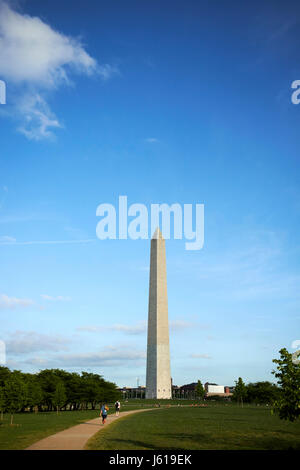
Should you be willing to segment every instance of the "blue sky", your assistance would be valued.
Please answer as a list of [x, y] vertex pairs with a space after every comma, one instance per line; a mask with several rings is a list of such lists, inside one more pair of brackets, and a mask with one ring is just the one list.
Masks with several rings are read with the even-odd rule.
[[199, 379], [231, 386], [240, 375], [245, 381], [272, 380], [273, 360], [283, 346], [292, 352], [291, 343], [299, 338], [300, 225], [299, 146], [300, 105], [291, 103], [291, 83], [300, 78], [299, 5], [295, 2], [255, 2], [202, 2], [76, 1], [71, 10], [67, 2], [27, 0], [0, 4], [0, 78], [7, 84], [7, 105], [0, 105], [0, 295], [1, 339], [7, 343], [7, 366], [31, 372], [48, 367], [94, 371], [121, 385], [145, 384], [146, 323], [147, 319], [150, 240], [99, 240], [96, 236], [96, 207], [102, 203], [118, 204], [118, 195], [127, 195], [129, 203], [205, 204], [205, 243], [201, 251], [186, 251], [183, 240], [166, 241], [172, 381], [179, 386]]

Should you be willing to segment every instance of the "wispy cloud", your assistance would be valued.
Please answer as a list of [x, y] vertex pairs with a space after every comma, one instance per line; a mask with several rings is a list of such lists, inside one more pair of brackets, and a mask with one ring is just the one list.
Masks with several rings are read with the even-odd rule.
[[50, 217], [43, 214], [34, 213], [20, 214], [21, 213], [17, 214], [4, 215], [0, 217], [0, 224], [8, 224], [22, 222], [41, 221], [46, 220]]
[[24, 360], [23, 363], [29, 365], [47, 367], [63, 367], [86, 368], [90, 366], [93, 367], [123, 367], [132, 367], [132, 364], [138, 365], [139, 364], [144, 364], [146, 357], [146, 355], [144, 351], [135, 350], [131, 347], [124, 348], [122, 345], [118, 347], [106, 347], [99, 351], [82, 353], [59, 354], [55, 354], [50, 357], [36, 356]]
[[41, 298], [48, 301], [70, 301], [71, 299], [70, 297], [66, 296], [50, 296], [42, 293]]
[[25, 299], [13, 297], [10, 297], [5, 294], [1, 294], [0, 297], [0, 309], [11, 309], [22, 308], [30, 306], [34, 304], [35, 303], [33, 300], [29, 299]]
[[[94, 325], [78, 327], [77, 331], [96, 333], [106, 330], [121, 332], [130, 335], [138, 335], [145, 334], [147, 330], [147, 323], [145, 320], [144, 322], [140, 322], [135, 325], [115, 324], [111, 326], [98, 326]], [[171, 320], [169, 323], [169, 327], [171, 331], [180, 331], [187, 328], [195, 327], [196, 324], [181, 320]], [[201, 327], [207, 327], [202, 325]]]
[[212, 357], [206, 354], [191, 354], [190, 356], [191, 358], [202, 359], [212, 359]]
[[16, 239], [14, 237], [8, 236], [0, 236], [0, 244], [3, 243], [8, 243], [8, 244], [16, 242]]
[[37, 93], [33, 94], [27, 94], [20, 98], [17, 109], [18, 114], [21, 114], [22, 118], [22, 124], [18, 127], [18, 131], [26, 136], [29, 140], [41, 140], [47, 138], [51, 138], [54, 136], [52, 130], [63, 127], [55, 115], [50, 109], [45, 100], [40, 94]]
[[1, 240], [0, 238], [0, 246], [3, 245], [49, 245], [54, 244], [52, 245], [59, 244], [70, 244], [85, 243], [89, 243], [94, 242], [97, 240], [95, 239], [75, 240], [55, 240], [37, 241], [39, 240], [31, 241], [17, 241], [11, 237], [8, 237], [12, 239], [8, 240]]
[[[282, 236], [272, 231], [265, 230], [247, 231], [246, 236], [241, 229], [239, 230], [240, 239], [216, 258], [212, 255], [204, 256], [201, 262], [190, 262], [187, 268], [203, 285], [207, 285], [207, 293], [213, 289], [214, 294], [219, 293], [224, 299], [239, 300], [262, 298], [299, 298], [299, 290], [300, 274], [296, 268], [292, 271], [287, 271], [284, 259], [287, 253]], [[236, 241], [232, 239], [231, 243]]]
[[117, 68], [109, 64], [98, 64], [96, 60], [87, 53], [79, 39], [62, 34], [54, 29], [39, 18], [20, 13], [15, 10], [4, 0], [0, 0], [0, 76], [14, 85], [18, 98], [11, 114], [22, 122], [17, 129], [29, 139], [38, 140], [53, 137], [53, 130], [62, 127], [61, 122], [50, 109], [46, 101], [46, 93], [57, 90], [61, 85], [73, 85], [72, 79], [75, 74], [82, 74], [89, 76], [99, 76], [105, 81], [118, 72]]
[[150, 143], [159, 143], [159, 139], [153, 137], [151, 138], [147, 138], [146, 137], [145, 142]]
[[78, 326], [77, 331], [89, 332], [93, 332], [97, 333], [102, 331], [105, 330], [109, 330], [113, 331], [124, 332], [125, 334], [134, 335], [144, 334], [146, 331], [147, 326], [146, 322], [141, 322], [136, 325], [131, 325], [117, 324], [110, 326], [85, 326], [79, 327]]
[[142, 322], [134, 326], [130, 326], [121, 324], [116, 324], [108, 328], [109, 329], [115, 331], [119, 331], [132, 335], [141, 334], [145, 333], [146, 329], [146, 322]]
[[130, 348], [126, 350], [117, 348], [109, 348], [103, 351], [97, 352], [77, 354], [69, 354], [61, 355], [56, 359], [69, 366], [92, 365], [103, 366], [122, 365], [134, 362], [140, 361], [144, 361], [146, 357], [145, 351], [135, 351]]
[[[194, 323], [188, 322], [184, 320], [171, 320], [169, 323], [169, 327], [171, 331], [180, 331], [187, 328], [198, 327], [200, 326]], [[201, 325], [200, 324], [201, 328], [206, 328], [206, 326], [205, 325]]]
[[67, 338], [63, 337], [59, 335], [48, 335], [31, 331], [15, 331], [11, 336], [6, 342], [6, 349], [8, 354], [21, 355], [36, 352], [54, 352], [65, 351], [68, 349], [67, 345], [71, 341]]

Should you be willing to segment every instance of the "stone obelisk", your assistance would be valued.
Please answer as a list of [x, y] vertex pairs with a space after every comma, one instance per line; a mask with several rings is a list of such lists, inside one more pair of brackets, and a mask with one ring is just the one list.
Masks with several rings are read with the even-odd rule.
[[150, 269], [149, 295], [148, 316], [147, 364], [146, 379], [146, 398], [165, 399], [172, 398], [170, 367], [169, 338], [168, 309], [166, 264], [165, 241], [159, 228], [157, 228], [151, 240]]

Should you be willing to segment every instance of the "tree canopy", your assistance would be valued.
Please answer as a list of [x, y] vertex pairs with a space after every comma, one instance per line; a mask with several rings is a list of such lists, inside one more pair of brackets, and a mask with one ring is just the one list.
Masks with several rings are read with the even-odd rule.
[[234, 391], [233, 398], [235, 399], [243, 405], [243, 401], [244, 401], [247, 395], [247, 388], [241, 377], [239, 377], [238, 381], [234, 382], [236, 383]]
[[280, 355], [280, 359], [274, 359], [273, 361], [277, 366], [277, 370], [273, 370], [272, 372], [278, 380], [278, 383], [280, 387], [280, 394], [274, 405], [274, 411], [278, 414], [280, 418], [285, 420], [294, 421], [300, 417], [300, 364], [293, 360], [293, 355], [288, 352], [286, 348], [284, 348], [279, 351]]
[[201, 399], [203, 399], [205, 395], [205, 390], [200, 380], [199, 379], [195, 388], [197, 397]]
[[116, 384], [105, 380], [101, 375], [85, 372], [80, 373], [70, 372], [60, 369], [45, 369], [35, 374], [23, 373], [19, 371], [11, 371], [6, 367], [0, 366], [0, 383], [1, 411], [13, 413], [27, 409], [32, 410], [37, 407], [40, 411], [49, 411], [61, 409], [70, 409], [74, 410], [83, 409], [87, 409], [90, 405], [94, 410], [96, 405], [104, 401], [114, 401], [120, 398], [121, 394], [118, 390]]

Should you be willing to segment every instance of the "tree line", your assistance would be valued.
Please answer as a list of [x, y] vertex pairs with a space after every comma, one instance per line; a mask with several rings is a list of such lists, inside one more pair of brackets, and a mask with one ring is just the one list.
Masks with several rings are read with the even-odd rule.
[[233, 394], [233, 400], [239, 402], [242, 406], [243, 403], [264, 404], [274, 404], [281, 394], [281, 390], [279, 386], [275, 384], [268, 381], [264, 381], [252, 383], [245, 384], [241, 377], [236, 381], [235, 388]]
[[[270, 372], [277, 378], [277, 385], [268, 381], [263, 381], [245, 384], [240, 376], [235, 384], [232, 400], [238, 402], [242, 407], [244, 403], [267, 404], [271, 406], [271, 412], [279, 415], [280, 419], [294, 421], [300, 418], [300, 359], [300, 350], [292, 354], [288, 352], [286, 348], [282, 348], [279, 352], [281, 358], [273, 359], [272, 362], [277, 365], [277, 369]], [[198, 398], [205, 399], [205, 389], [199, 379], [195, 389]], [[206, 397], [206, 399], [224, 400], [224, 397], [216, 396]]]
[[[258, 382], [245, 384], [240, 377], [235, 383], [236, 383], [232, 397], [232, 400], [239, 402], [242, 404], [245, 402], [247, 403], [262, 404], [271, 404], [275, 402], [279, 398], [280, 394], [280, 387], [271, 382], [265, 381]], [[223, 401], [229, 398], [216, 395], [206, 396], [205, 389], [199, 379], [195, 388], [196, 394], [198, 398], [208, 400], [212, 400]]]
[[[233, 398], [243, 406], [244, 402], [268, 403], [272, 405], [272, 412], [276, 413], [282, 419], [292, 421], [297, 420], [300, 416], [300, 364], [298, 359], [293, 358], [292, 354], [288, 352], [286, 348], [282, 348], [279, 352], [281, 357], [272, 361], [277, 365], [277, 369], [271, 372], [277, 378], [278, 386], [269, 382], [259, 382], [246, 385], [240, 376], [236, 383]], [[298, 358], [300, 355], [300, 351], [296, 351]]]
[[111, 402], [120, 399], [121, 395], [117, 388], [116, 384], [105, 380], [101, 375], [85, 372], [78, 373], [74, 372], [69, 372], [59, 369], [46, 369], [34, 374], [21, 372], [16, 370], [12, 371], [8, 367], [0, 366], [0, 403], [1, 419], [4, 413], [10, 413], [12, 417], [14, 413], [25, 411], [42, 411], [79, 410], [91, 408], [95, 409], [97, 405], [103, 402]]

